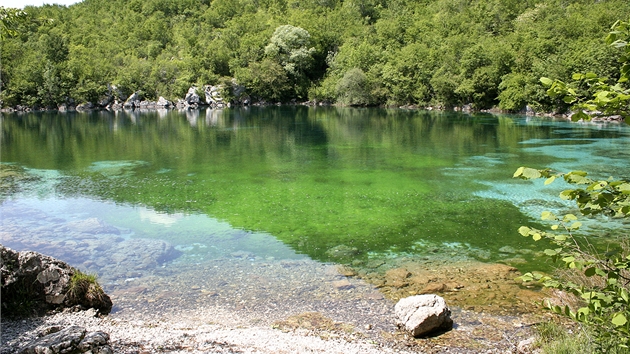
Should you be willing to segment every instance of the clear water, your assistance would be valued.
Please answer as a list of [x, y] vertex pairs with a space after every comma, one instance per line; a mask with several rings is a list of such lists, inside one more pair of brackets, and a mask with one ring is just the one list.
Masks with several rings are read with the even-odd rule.
[[[142, 240], [153, 250], [170, 244], [173, 250], [151, 251], [155, 258], [148, 268], [174, 268], [232, 257], [259, 260], [311, 260], [360, 266], [374, 260], [413, 256], [505, 262], [518, 258], [517, 268], [539, 268], [536, 253], [546, 246], [521, 237], [516, 230], [523, 224], [535, 224], [542, 210], [567, 211], [573, 206], [556, 198], [564, 186], [560, 181], [545, 187], [541, 181], [512, 180], [512, 174], [520, 165], [564, 171], [582, 169], [596, 176], [630, 177], [630, 128], [626, 125], [581, 124], [524, 117], [375, 109], [283, 107], [222, 109], [193, 111], [2, 114], [1, 168], [22, 167], [26, 178], [3, 177], [1, 242], [8, 247], [40, 250], [106, 277], [122, 270], [100, 260], [116, 243], [121, 265], [129, 254], [129, 247], [143, 247], [128, 240]], [[128, 269], [118, 278], [130, 278]], [[602, 234], [613, 237], [609, 229]]]

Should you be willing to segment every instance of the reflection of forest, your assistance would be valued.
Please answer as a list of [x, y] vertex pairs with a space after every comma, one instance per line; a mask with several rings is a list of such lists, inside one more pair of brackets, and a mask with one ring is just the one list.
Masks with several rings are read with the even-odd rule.
[[[29, 168], [59, 170], [67, 176], [55, 188], [68, 195], [85, 195], [172, 212], [202, 212], [241, 228], [269, 232], [298, 251], [320, 260], [348, 261], [377, 253], [424, 252], [447, 243], [453, 253], [465, 252], [481, 259], [493, 258], [501, 247], [508, 246], [518, 249], [532, 246], [514, 231], [528, 221], [515, 206], [507, 202], [472, 197], [472, 192], [483, 188], [476, 180], [505, 180], [520, 164], [539, 165], [552, 158], [523, 152], [518, 144], [525, 140], [549, 141], [554, 138], [554, 126], [546, 124], [526, 124], [509, 116], [475, 115], [399, 110], [323, 107], [281, 106], [198, 111], [136, 112], [7, 115], [3, 121], [2, 145], [3, 159]], [[444, 169], [458, 166], [471, 157], [480, 157], [475, 175], [444, 174]], [[102, 167], [106, 161], [130, 161], [118, 174], [104, 173]], [[581, 138], [615, 133], [583, 129]], [[487, 156], [500, 160], [500, 166], [483, 164]]]
[[[260, 108], [256, 107], [220, 110], [153, 111], [144, 113], [134, 112], [122, 112], [68, 113], [64, 114], [48, 113], [19, 115], [6, 115], [3, 121], [3, 157], [5, 161], [19, 161], [31, 167], [63, 169], [84, 168], [93, 160], [118, 160], [123, 159], [152, 161], [158, 152], [168, 160], [170, 155], [178, 155], [177, 164], [193, 163], [201, 158], [226, 154], [246, 154], [285, 155], [290, 151], [296, 154], [300, 146], [318, 146], [329, 151], [330, 156], [348, 156], [347, 161], [360, 160], [374, 148], [386, 148], [393, 154], [402, 152], [452, 161], [462, 155], [474, 155], [513, 149], [522, 141], [532, 139], [554, 139], [554, 130], [551, 126], [531, 124], [523, 126], [506, 116], [456, 114], [397, 110], [320, 107], [315, 109], [298, 106]], [[582, 138], [596, 138], [603, 133], [595, 130], [583, 130]], [[357, 147], [352, 149], [343, 149], [348, 146]]]

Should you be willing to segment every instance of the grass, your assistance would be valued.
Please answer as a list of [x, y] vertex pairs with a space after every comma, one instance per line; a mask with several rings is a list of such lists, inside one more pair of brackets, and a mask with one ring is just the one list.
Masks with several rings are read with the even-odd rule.
[[102, 301], [106, 295], [102, 288], [97, 281], [96, 275], [83, 273], [77, 269], [70, 279], [69, 289], [67, 294], [67, 298], [69, 302], [88, 306], [96, 302], [102, 302]]

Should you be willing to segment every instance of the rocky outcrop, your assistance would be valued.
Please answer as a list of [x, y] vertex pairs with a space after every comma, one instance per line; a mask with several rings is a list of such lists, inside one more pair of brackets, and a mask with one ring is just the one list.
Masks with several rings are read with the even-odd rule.
[[156, 106], [159, 108], [168, 108], [174, 105], [169, 101], [162, 97], [161, 95], [156, 103]]
[[200, 98], [198, 94], [197, 93], [197, 88], [193, 86], [191, 87], [190, 87], [184, 99], [185, 102], [189, 105], [198, 105], [200, 102]]
[[395, 306], [395, 312], [397, 319], [397, 325], [413, 336], [418, 337], [432, 333], [432, 332], [450, 330], [454, 322], [450, 319], [451, 312], [443, 298], [436, 295], [431, 294], [429, 295], [418, 295], [401, 299]]
[[213, 107], [221, 108], [226, 105], [222, 96], [220, 92], [220, 86], [204, 85], [205, 100], [207, 104]]
[[19, 350], [19, 354], [36, 354], [69, 353], [80, 353], [107, 354], [114, 353], [109, 343], [109, 335], [101, 331], [91, 332], [89, 334], [85, 328], [78, 326], [71, 326], [64, 329], [53, 327], [49, 328], [48, 333], [42, 333], [42, 337], [35, 340]]
[[94, 308], [105, 314], [110, 313], [112, 306], [111, 299], [107, 296], [96, 282], [87, 276], [82, 277], [80, 272], [63, 261], [31, 251], [18, 252], [0, 245], [1, 267], [2, 315], [21, 316], [41, 313], [52, 309], [78, 306], [88, 308]]
[[76, 106], [76, 110], [78, 111], [82, 111], [91, 110], [95, 108], [94, 104], [90, 102], [86, 102]]
[[138, 108], [140, 107], [141, 99], [140, 95], [138, 92], [134, 92], [125, 102], [123, 105], [124, 108], [129, 109]]

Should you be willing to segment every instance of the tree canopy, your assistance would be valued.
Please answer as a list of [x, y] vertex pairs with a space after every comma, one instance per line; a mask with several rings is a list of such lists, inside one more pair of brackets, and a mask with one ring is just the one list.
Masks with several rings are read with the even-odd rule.
[[[630, 3], [622, 0], [591, 1], [529, 0], [433, 0], [419, 1], [397, 0], [144, 0], [86, 0], [71, 6], [48, 5], [24, 8], [24, 13], [33, 18], [47, 18], [53, 21], [19, 21], [9, 26], [14, 36], [2, 39], [2, 104], [53, 107], [72, 99], [78, 102], [96, 102], [113, 84], [122, 96], [140, 90], [147, 99], [183, 97], [191, 85], [213, 84], [234, 77], [256, 97], [270, 101], [316, 100], [342, 101], [354, 96], [355, 104], [405, 105], [453, 107], [468, 104], [479, 110], [497, 106], [505, 110], [520, 111], [527, 103], [540, 110], [563, 111], [571, 104], [546, 96], [546, 89], [538, 79], [543, 76], [570, 81], [572, 73], [589, 71], [614, 82], [620, 78], [617, 50], [602, 40], [620, 13], [630, 13]], [[340, 92], [346, 84], [355, 87], [354, 82], [361, 82], [361, 92]]]

